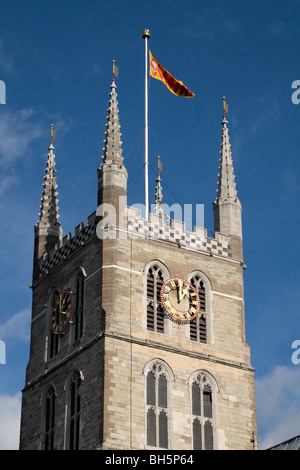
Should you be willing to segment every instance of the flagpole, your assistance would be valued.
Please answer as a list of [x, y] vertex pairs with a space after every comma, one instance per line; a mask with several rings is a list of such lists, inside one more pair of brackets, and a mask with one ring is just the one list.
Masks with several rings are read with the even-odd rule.
[[145, 131], [144, 154], [144, 159], [145, 181], [145, 219], [148, 220], [149, 218], [149, 200], [148, 177], [148, 168], [149, 164], [148, 157], [148, 38], [150, 38], [150, 29], [143, 29], [142, 36], [145, 40]]

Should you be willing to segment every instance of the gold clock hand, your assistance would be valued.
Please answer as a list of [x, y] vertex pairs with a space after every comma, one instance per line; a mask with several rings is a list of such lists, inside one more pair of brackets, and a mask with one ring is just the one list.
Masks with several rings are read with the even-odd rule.
[[188, 289], [189, 291], [189, 286], [187, 286], [186, 289], [185, 289], [180, 297], [180, 301], [184, 298], [187, 293]]
[[179, 302], [181, 301], [182, 291], [182, 280], [180, 279], [178, 280], [179, 292]]

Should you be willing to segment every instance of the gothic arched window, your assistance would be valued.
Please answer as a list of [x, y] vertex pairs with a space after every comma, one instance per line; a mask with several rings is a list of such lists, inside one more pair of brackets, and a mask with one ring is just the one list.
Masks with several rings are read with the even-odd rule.
[[200, 273], [195, 273], [190, 279], [191, 284], [195, 287], [199, 295], [200, 299], [200, 312], [197, 317], [190, 322], [190, 340], [197, 341], [203, 343], [208, 343], [208, 307], [207, 302], [206, 287], [205, 282]]
[[165, 365], [159, 361], [155, 361], [148, 369], [146, 377], [146, 416], [147, 414], [146, 427], [147, 445], [152, 447], [169, 448], [169, 442], [170, 400], [168, 390], [170, 379], [170, 374]]
[[69, 396], [69, 450], [79, 450], [80, 424], [80, 419], [81, 397], [81, 377], [79, 372], [75, 371], [72, 378], [70, 385]]
[[154, 264], [150, 266], [147, 272], [147, 329], [153, 331], [164, 333], [164, 311], [161, 303], [160, 294], [160, 290], [162, 285], [164, 281], [164, 276], [163, 269], [159, 265], [154, 263]]
[[54, 438], [55, 416], [55, 392], [54, 387], [50, 386], [47, 393], [45, 403], [45, 419], [44, 442], [44, 450], [54, 450]]
[[215, 393], [214, 394], [215, 385], [205, 372], [197, 372], [192, 380], [191, 387], [192, 428], [193, 440], [193, 450], [214, 450], [214, 430], [216, 418], [215, 413], [214, 399]]
[[74, 323], [74, 339], [75, 341], [83, 336], [83, 322], [84, 300], [84, 275], [81, 269], [80, 269], [76, 279], [75, 294], [75, 303], [73, 323]]

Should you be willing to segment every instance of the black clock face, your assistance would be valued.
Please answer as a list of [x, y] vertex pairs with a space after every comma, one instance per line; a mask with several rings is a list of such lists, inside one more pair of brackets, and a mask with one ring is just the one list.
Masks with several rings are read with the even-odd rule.
[[51, 321], [51, 326], [53, 334], [61, 334], [65, 330], [71, 319], [72, 314], [73, 310], [73, 299], [71, 291], [64, 290], [58, 294], [54, 301], [52, 310]]
[[163, 283], [160, 293], [161, 301], [166, 312], [171, 319], [179, 323], [186, 323], [196, 318], [200, 310], [200, 298], [194, 286], [184, 279], [175, 277], [169, 279]]

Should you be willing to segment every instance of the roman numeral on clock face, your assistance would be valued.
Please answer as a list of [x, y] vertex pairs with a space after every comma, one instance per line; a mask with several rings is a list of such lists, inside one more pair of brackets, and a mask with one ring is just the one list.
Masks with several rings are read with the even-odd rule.
[[61, 291], [57, 296], [53, 304], [51, 319], [51, 327], [52, 333], [57, 334], [61, 334], [65, 329], [69, 323], [71, 319], [73, 308], [73, 302], [72, 293], [69, 291]]
[[200, 299], [198, 293], [193, 285], [186, 280], [181, 278], [171, 278], [163, 283], [160, 294], [162, 304], [167, 315], [173, 320], [179, 323], [185, 323], [190, 321], [197, 316], [200, 310]]

